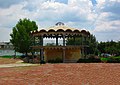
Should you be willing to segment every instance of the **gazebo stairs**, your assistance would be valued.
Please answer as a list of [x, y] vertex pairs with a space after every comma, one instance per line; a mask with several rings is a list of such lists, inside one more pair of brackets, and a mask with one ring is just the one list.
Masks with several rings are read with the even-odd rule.
[[78, 61], [76, 60], [64, 60], [63, 63], [76, 63]]

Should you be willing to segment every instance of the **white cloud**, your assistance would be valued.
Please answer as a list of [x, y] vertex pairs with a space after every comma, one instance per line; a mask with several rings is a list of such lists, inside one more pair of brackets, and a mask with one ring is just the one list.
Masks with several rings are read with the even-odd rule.
[[[119, 22], [120, 24], [120, 20], [119, 13], [120, 15], [119, 11], [120, 5], [119, 6], [120, 3], [116, 3], [116, 0], [110, 0], [105, 2], [104, 0], [104, 3], [101, 7], [103, 8], [98, 11], [100, 12], [99, 15], [98, 19], [95, 24], [96, 26], [97, 27], [93, 30], [96, 32], [100, 31], [98, 32], [103, 31], [109, 31], [117, 29], [117, 30], [120, 29], [119, 26], [120, 26]], [[116, 7], [117, 5], [118, 9]]]
[[120, 20], [115, 20], [117, 21], [109, 21], [109, 23], [106, 21], [107, 22], [103, 21], [105, 22], [100, 22], [95, 25], [97, 25], [95, 29], [93, 30], [96, 32], [103, 32], [108, 31], [117, 32], [115, 31], [120, 32], [120, 27], [119, 29], [120, 25]]
[[0, 42], [5, 42], [5, 41], [9, 42], [10, 37], [11, 29], [5, 28], [0, 28]]
[[0, 9], [0, 13], [1, 11], [0, 16], [0, 22], [3, 27], [13, 27], [13, 24], [14, 26], [16, 22], [21, 18], [27, 17], [25, 15], [25, 10], [22, 10], [22, 8], [23, 8], [25, 4], [21, 3], [21, 4], [12, 5], [11, 7], [4, 9]]
[[120, 8], [119, 10], [120, 6], [120, 3], [116, 0], [97, 0], [96, 10], [95, 10], [98, 15], [94, 24], [95, 26], [95, 30], [94, 28], [93, 32], [96, 36], [98, 38], [96, 39], [100, 41], [115, 40], [120, 40], [120, 36], [118, 36], [120, 33], [120, 23], [119, 25], [120, 21], [120, 15], [119, 17], [120, 13]]
[[[15, 25], [20, 18], [29, 18], [32, 20], [37, 21], [35, 22], [39, 25], [39, 29], [49, 27], [55, 24], [56, 22], [61, 21], [65, 23], [69, 26], [78, 28], [83, 29], [81, 28], [86, 28], [86, 29], [91, 31], [95, 34], [99, 32], [99, 33], [104, 31], [119, 30], [118, 26], [120, 26], [119, 23], [120, 23], [119, 14], [119, 9], [116, 8], [120, 7], [118, 2], [120, 1], [116, 0], [96, 0], [97, 2], [97, 3], [94, 7], [92, 4], [91, 0], [68, 0], [68, 4], [64, 3], [61, 3], [57, 0], [59, 2], [56, 2], [56, 0], [27, 0], [23, 2], [22, 0], [20, 1], [22, 2], [11, 4], [10, 2], [10, 5], [5, 8], [0, 8], [0, 30], [2, 29], [11, 30], [14, 25], [15, 27]], [[1, 36], [4, 35], [5, 31], [0, 31]], [[0, 37], [0, 42], [2, 39], [2, 37]], [[115, 3], [117, 5], [114, 5]], [[117, 11], [114, 10], [116, 9]], [[100, 33], [103, 34], [105, 33]], [[15, 1], [17, 0], [13, 0]], [[103, 37], [102, 35], [101, 37]], [[100, 37], [99, 39], [101, 39]], [[114, 4], [113, 3], [114, 1]]]

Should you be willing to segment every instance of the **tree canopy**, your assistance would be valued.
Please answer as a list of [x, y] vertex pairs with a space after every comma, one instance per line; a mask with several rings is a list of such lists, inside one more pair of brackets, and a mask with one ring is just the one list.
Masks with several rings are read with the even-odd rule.
[[98, 49], [100, 53], [104, 53], [115, 54], [120, 55], [120, 41], [116, 42], [112, 40], [110, 41], [104, 42], [100, 42], [98, 45]]
[[116, 42], [112, 40], [111, 41], [103, 42], [97, 42], [96, 37], [94, 35], [90, 34], [90, 37], [86, 37], [85, 39], [82, 39], [82, 37], [76, 38], [74, 43], [74, 39], [73, 38], [69, 38], [67, 39], [67, 43], [65, 44], [70, 45], [82, 45], [86, 47], [84, 47], [85, 55], [92, 54], [99, 55], [97, 54], [107, 53], [113, 55], [111, 54], [115, 55], [113, 54], [120, 55], [120, 41]]
[[81, 45], [85, 46], [84, 49], [85, 49], [85, 53], [86, 55], [89, 54], [97, 54], [98, 53], [97, 46], [98, 42], [96, 41], [96, 37], [94, 35], [90, 34], [90, 37], [83, 38], [82, 36], [80, 37], [76, 37], [75, 39], [75, 43], [73, 38], [68, 38], [67, 41], [66, 45]]
[[32, 37], [30, 36], [30, 32], [34, 30], [37, 30], [38, 28], [38, 26], [37, 26], [35, 21], [32, 21], [28, 19], [24, 18], [25, 19], [20, 19], [16, 25], [17, 26], [13, 27], [12, 33], [10, 34], [11, 38], [10, 40], [14, 47], [14, 50], [21, 53], [26, 53], [27, 55], [28, 51], [29, 53], [31, 49], [30, 48], [31, 44], [32, 46]]

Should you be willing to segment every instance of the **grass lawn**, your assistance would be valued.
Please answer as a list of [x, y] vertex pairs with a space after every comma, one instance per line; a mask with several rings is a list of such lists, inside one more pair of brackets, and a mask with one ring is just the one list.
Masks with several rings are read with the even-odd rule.
[[101, 61], [106, 62], [119, 63], [120, 63], [120, 56], [115, 56], [117, 57], [114, 56], [110, 56], [112, 57], [101, 57]]
[[[0, 57], [5, 58], [15, 58], [12, 56], [0, 56]], [[16, 58], [20, 58], [20, 56], [16, 56]]]

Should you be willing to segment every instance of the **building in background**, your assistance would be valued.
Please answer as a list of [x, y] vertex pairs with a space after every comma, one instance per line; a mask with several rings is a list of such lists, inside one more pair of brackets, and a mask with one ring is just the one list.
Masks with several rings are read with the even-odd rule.
[[[11, 56], [15, 55], [14, 47], [13, 47], [12, 43], [8, 42], [0, 42], [0, 56]], [[16, 53], [16, 55], [21, 55], [21, 53]]]
[[12, 43], [8, 42], [0, 42], [0, 50], [13, 50], [14, 47], [13, 47]]

